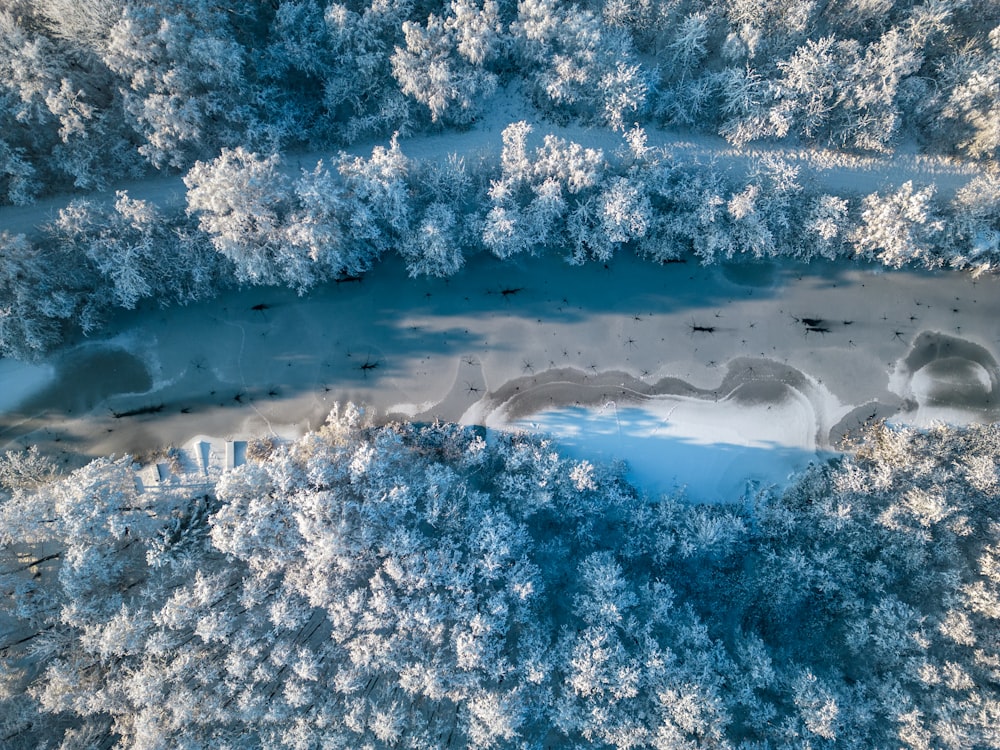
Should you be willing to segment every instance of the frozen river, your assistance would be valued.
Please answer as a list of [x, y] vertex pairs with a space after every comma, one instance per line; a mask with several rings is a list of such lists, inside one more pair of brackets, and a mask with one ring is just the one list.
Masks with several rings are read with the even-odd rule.
[[34, 443], [60, 454], [69, 466], [95, 455], [128, 452], [142, 454], [204, 434], [239, 438], [263, 434], [291, 435], [320, 424], [335, 401], [364, 403], [381, 419], [443, 420], [551, 431], [578, 452], [629, 460], [638, 483], [658, 493], [682, 484], [698, 499], [733, 499], [751, 481], [768, 485], [826, 453], [869, 420], [886, 418], [905, 423], [992, 421], [997, 418], [999, 282], [950, 273], [890, 272], [841, 263], [779, 268], [769, 265], [703, 268], [692, 262], [660, 266], [625, 256], [610, 264], [571, 268], [557, 258], [527, 259], [510, 264], [479, 256], [451, 280], [409, 280], [398, 262], [390, 259], [359, 282], [330, 285], [301, 298], [285, 290], [262, 288], [232, 292], [206, 303], [167, 310], [152, 308], [119, 315], [102, 335], [76, 342], [39, 365], [0, 362], [0, 439], [7, 450]]

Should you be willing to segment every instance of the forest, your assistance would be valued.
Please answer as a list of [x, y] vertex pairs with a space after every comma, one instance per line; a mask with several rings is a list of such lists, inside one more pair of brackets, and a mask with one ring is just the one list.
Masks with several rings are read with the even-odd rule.
[[[556, 252], [572, 263], [605, 262], [622, 251], [665, 262], [692, 255], [705, 264], [728, 259], [840, 257], [887, 265], [991, 271], [1000, 259], [1000, 192], [995, 164], [1000, 134], [1000, 9], [986, 0], [775, 2], [659, 0], [597, 3], [539, 2], [321, 4], [312, 0], [266, 3], [37, 0], [9, 3], [0, 13], [0, 118], [0, 199], [19, 206], [55, 194], [67, 199], [34, 233], [0, 232], [0, 354], [31, 359], [52, 350], [68, 331], [98, 331], [111, 310], [151, 300], [163, 305], [203, 299], [232, 284], [284, 284], [303, 292], [323, 281], [363, 273], [390, 251], [402, 255], [412, 275], [453, 275], [472, 253], [486, 251], [502, 258]], [[765, 153], [740, 174], [719, 163], [687, 164], [648, 142], [653, 131], [722, 136], [736, 148], [760, 144], [839, 155], [923, 153], [982, 170], [956, 193], [938, 192], [932, 175], [872, 193], [824, 189], [777, 154]], [[447, 136], [496, 120], [493, 103], [522, 96], [543, 123], [496, 121], [496, 151], [447, 155]], [[120, 181], [181, 174], [188, 192], [184, 212], [111, 191]], [[441, 135], [440, 158], [410, 158], [399, 141], [420, 133]], [[553, 132], [574, 123], [603, 134], [607, 148], [589, 148]], [[296, 171], [281, 166], [304, 149], [329, 155]], [[350, 156], [343, 149], [374, 142], [369, 154]]]
[[1000, 550], [996, 512], [1000, 431], [995, 425], [926, 431], [874, 426], [846, 458], [809, 469], [787, 492], [759, 492], [744, 508], [648, 497], [623, 479], [620, 468], [566, 458], [545, 438], [508, 434], [484, 440], [483, 430], [449, 425], [370, 425], [357, 407], [337, 408], [323, 428], [290, 444], [254, 443], [247, 464], [214, 480], [137, 491], [129, 456], [100, 460], [63, 477], [38, 453], [8, 453], [1, 463], [0, 539], [7, 551], [1, 584], [14, 603], [0, 662], [0, 737], [5, 747], [279, 748], [398, 747], [826, 748], [843, 747], [984, 748], [1000, 744]]
[[[410, 316], [394, 350], [414, 358], [423, 323], [449, 334], [459, 411], [537, 379], [545, 361], [483, 344], [477, 359], [457, 348], [504, 329], [513, 311], [567, 348], [548, 360], [550, 381], [604, 389], [626, 403], [625, 383], [702, 405], [721, 398], [696, 377], [726, 364], [737, 395], [727, 407], [764, 411], [807, 392], [811, 451], [823, 408], [824, 439], [854, 418], [834, 459], [819, 458], [783, 486], [747, 484], [743, 503], [695, 503], [682, 491], [657, 495], [630, 479], [626, 463], [582, 458], [547, 436], [443, 421], [395, 420], [342, 398], [323, 424], [280, 440], [254, 399], [281, 407], [282, 388], [334, 392], [336, 366], [356, 389], [413, 376], [346, 335], [316, 368], [326, 380], [252, 382], [252, 356], [298, 323], [292, 303], [400, 263], [412, 283], [461, 283], [476, 255], [523, 269], [552, 256], [568, 275], [636, 256], [651, 269], [793, 265], [993, 277], [1000, 259], [1000, 9], [995, 0], [293, 0], [6, 0], [0, 8], [0, 362], [47, 364], [122, 313], [203, 303], [240, 288], [292, 290], [250, 301], [212, 323], [232, 336], [239, 383], [195, 356], [176, 379], [184, 403], [130, 403], [128, 389], [99, 402], [107, 424], [174, 409], [173, 418], [252, 408], [272, 432], [249, 439], [244, 463], [223, 472], [186, 465], [178, 449], [162, 446], [173, 479], [144, 486], [133, 452], [74, 463], [6, 439], [0, 452], [0, 746], [7, 748], [558, 748], [1000, 748], [1000, 425], [906, 425], [906, 416], [941, 405], [994, 415], [1000, 364], [963, 317], [978, 299], [916, 300], [887, 300], [884, 310], [784, 310], [778, 287], [733, 284], [746, 320], [726, 320], [722, 293], [713, 312], [684, 298], [666, 311], [691, 317], [684, 327], [692, 377], [623, 362], [656, 356], [653, 311], [577, 306], [521, 285], [472, 290], [492, 328]], [[769, 294], [799, 358], [842, 357], [849, 375], [875, 339], [864, 404], [837, 400], [836, 387], [757, 347], [758, 300]], [[588, 316], [628, 316], [607, 367], [582, 345], [573, 359], [563, 323]], [[521, 376], [490, 384], [486, 353]], [[755, 347], [716, 360], [714, 338]], [[871, 171], [865, 184], [843, 176], [857, 165]], [[328, 323], [332, 338], [351, 326], [348, 316]], [[133, 359], [151, 391], [157, 372]], [[709, 157], [683, 157], [691, 143]]]

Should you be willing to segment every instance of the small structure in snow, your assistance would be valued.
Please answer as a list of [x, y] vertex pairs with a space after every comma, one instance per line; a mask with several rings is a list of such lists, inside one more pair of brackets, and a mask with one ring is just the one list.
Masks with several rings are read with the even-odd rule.
[[224, 469], [227, 471], [233, 469], [246, 463], [247, 441], [232, 441], [226, 440], [225, 461]]

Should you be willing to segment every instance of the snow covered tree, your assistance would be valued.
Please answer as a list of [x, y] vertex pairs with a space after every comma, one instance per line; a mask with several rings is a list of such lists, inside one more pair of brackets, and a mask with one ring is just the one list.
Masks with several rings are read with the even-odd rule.
[[215, 249], [234, 264], [237, 280], [256, 284], [274, 284], [282, 282], [295, 287], [301, 292], [316, 282], [315, 270], [306, 248], [288, 243], [284, 229], [292, 195], [289, 181], [279, 169], [279, 158], [276, 154], [265, 158], [238, 148], [234, 150], [225, 149], [213, 162], [197, 162], [183, 179], [187, 188], [187, 214], [197, 215], [200, 228], [208, 234]]
[[244, 75], [245, 53], [233, 35], [227, 15], [223, 9], [205, 2], [177, 2], [169, 0], [154, 6], [126, 4], [122, 17], [111, 30], [102, 58], [110, 70], [122, 79], [121, 94], [133, 128], [144, 140], [138, 151], [155, 167], [187, 168], [193, 159], [213, 147], [230, 145], [252, 120], [252, 110], [245, 104], [248, 85]]
[[787, 60], [777, 62], [782, 75], [779, 82], [782, 99], [788, 103], [796, 129], [808, 138], [813, 138], [825, 131], [825, 127], [838, 106], [842, 106], [847, 95], [846, 86], [849, 67], [857, 63], [857, 45], [849, 41], [837, 41], [832, 35], [815, 40], [808, 40]]
[[398, 138], [394, 134], [388, 148], [376, 145], [369, 159], [341, 157], [338, 168], [346, 189], [348, 225], [349, 236], [356, 242], [368, 242], [375, 257], [392, 248], [410, 229], [412, 207], [408, 179], [411, 169], [410, 159], [400, 149]]
[[558, 246], [564, 242], [563, 225], [572, 204], [584, 200], [587, 194], [598, 185], [605, 166], [604, 153], [597, 149], [586, 149], [578, 144], [547, 134], [541, 146], [529, 153], [527, 142], [532, 127], [523, 121], [509, 125], [503, 132], [503, 148], [501, 156], [501, 178], [492, 182], [489, 195], [492, 205], [483, 222], [482, 235], [484, 243], [498, 257], [505, 258], [518, 253], [533, 252], [547, 245]]
[[453, 209], [447, 204], [436, 202], [428, 206], [412, 234], [402, 249], [402, 253], [406, 259], [408, 272], [412, 278], [421, 275], [446, 277], [458, 272], [464, 264], [464, 257], [462, 247], [464, 239], [459, 231], [458, 220]]
[[981, 51], [964, 50], [957, 53], [948, 63], [945, 69], [948, 97], [943, 112], [944, 116], [961, 124], [964, 130], [957, 145], [975, 158], [995, 158], [1000, 152], [1000, 70], [1000, 25], [989, 33], [989, 49]]
[[518, 4], [518, 17], [511, 30], [523, 60], [534, 68], [532, 93], [541, 107], [579, 116], [594, 114], [615, 130], [622, 130], [639, 116], [645, 107], [648, 84], [635, 56], [627, 35], [602, 28], [599, 18], [588, 10], [572, 6], [561, 6], [553, 0], [522, 0]]
[[776, 84], [777, 98], [772, 108], [772, 116], [787, 120], [790, 128], [809, 138], [821, 138], [832, 146], [875, 151], [888, 151], [899, 130], [902, 120], [901, 98], [903, 81], [919, 70], [924, 60], [920, 41], [904, 30], [893, 27], [867, 46], [854, 39], [839, 40], [832, 35], [806, 41], [786, 60], [780, 61], [777, 66], [781, 74]]
[[266, 88], [266, 100], [263, 104], [269, 120], [293, 135], [298, 132], [352, 142], [363, 136], [383, 135], [409, 127], [410, 114], [407, 99], [392, 82], [391, 56], [393, 48], [403, 43], [402, 24], [408, 20], [413, 5], [406, 2], [364, 4], [296, 0], [279, 4], [270, 23], [266, 48], [261, 61], [260, 73]]
[[428, 107], [432, 120], [463, 125], [474, 121], [481, 109], [481, 103], [495, 92], [498, 77], [484, 67], [497, 53], [500, 28], [497, 4], [491, 0], [486, 0], [481, 9], [467, 0], [450, 3], [450, 14], [444, 18], [431, 14], [424, 26], [407, 20], [402, 26], [406, 47], [397, 47], [392, 57], [393, 74], [403, 92]]
[[28, 358], [42, 354], [60, 339], [61, 318], [69, 317], [72, 309], [67, 309], [65, 316], [50, 317], [36, 312], [37, 299], [46, 275], [46, 259], [40, 250], [27, 241], [23, 235], [12, 236], [4, 232], [0, 236], [0, 271], [2, 282], [0, 309], [0, 351], [5, 357]]
[[931, 267], [940, 265], [942, 261], [937, 245], [937, 239], [944, 226], [936, 214], [932, 200], [935, 191], [932, 185], [916, 191], [911, 181], [907, 181], [896, 192], [883, 197], [876, 193], [864, 198], [860, 225], [853, 232], [851, 239], [857, 253], [896, 268], [915, 262]]
[[343, 61], [334, 75], [324, 81], [324, 100], [327, 110], [338, 120], [344, 111], [348, 115], [345, 126], [335, 128], [338, 135], [351, 143], [363, 134], [406, 130], [410, 124], [409, 104], [404, 95], [394, 86], [387, 85], [391, 77], [391, 55], [393, 47], [402, 42], [401, 27], [409, 12], [409, 4], [405, 2], [374, 3], [360, 12], [353, 10], [346, 4], [332, 3], [326, 8], [325, 21], [337, 52]]
[[306, 254], [317, 267], [317, 273], [327, 276], [340, 274], [357, 275], [369, 269], [377, 254], [367, 245], [368, 235], [357, 236], [351, 233], [351, 210], [342, 181], [319, 162], [312, 172], [304, 172], [295, 183], [295, 207], [289, 213], [284, 232], [287, 242]]
[[125, 4], [125, 0], [92, 0], [88, 2], [79, 2], [79, 0], [38, 0], [32, 4], [37, 13], [45, 19], [48, 28], [54, 36], [71, 42], [84, 43], [90, 48], [97, 49], [106, 41], [109, 31], [121, 17]]
[[994, 425], [916, 431], [874, 426], [849, 457], [812, 467], [784, 492], [759, 494], [750, 509], [642, 497], [612, 468], [564, 458], [549, 440], [501, 433], [489, 444], [474, 430], [453, 425], [373, 427], [354, 406], [335, 410], [326, 426], [221, 476], [195, 494], [187, 487], [140, 493], [129, 458], [97, 461], [67, 476], [22, 482], [0, 496], [0, 583], [8, 593], [0, 607], [23, 641], [0, 644], [0, 724], [13, 747], [93, 745], [256, 743], [264, 747], [395, 745], [405, 747], [571, 743], [622, 748], [800, 744], [929, 747], [995, 745], [997, 700], [991, 694], [1000, 640], [1000, 541], [995, 509], [1000, 430]]
[[138, 159], [130, 156], [131, 145], [127, 139], [118, 101], [112, 89], [110, 74], [89, 49], [82, 49], [72, 40], [46, 36], [42, 20], [13, 14], [9, 9], [0, 12], [0, 118], [4, 135], [0, 148], [0, 175], [6, 175], [8, 197], [13, 202], [28, 203], [39, 188], [101, 188], [108, 178], [130, 172]]
[[92, 269], [75, 253], [65, 251], [55, 243], [36, 244], [29, 241], [22, 235], [11, 235], [0, 231], [0, 354], [19, 359], [33, 359], [44, 354], [60, 342], [64, 332], [74, 325], [86, 332], [93, 331], [98, 326], [107, 307]]
[[947, 244], [944, 249], [949, 255], [947, 263], [956, 268], [970, 268], [977, 274], [992, 270], [1000, 259], [1000, 178], [990, 173], [972, 180], [956, 194], [950, 205], [951, 219], [948, 223], [948, 229], [955, 233], [954, 241]]
[[649, 199], [634, 182], [618, 176], [597, 195], [579, 205], [568, 221], [574, 262], [582, 262], [589, 255], [602, 262], [608, 261], [618, 248], [631, 242], [640, 242], [647, 234], [653, 221], [652, 208]]
[[672, 74], [683, 79], [692, 74], [707, 55], [708, 49], [706, 45], [710, 31], [711, 19], [707, 13], [700, 11], [686, 15], [674, 31], [675, 35], [668, 48], [671, 54]]
[[802, 254], [807, 257], [815, 253], [823, 257], [834, 258], [845, 243], [848, 233], [848, 203], [846, 199], [831, 195], [822, 195], [812, 201], [805, 227], [809, 235], [803, 242]]
[[24, 148], [13, 147], [0, 137], [0, 189], [8, 202], [15, 205], [26, 205], [32, 202], [39, 189], [38, 183], [35, 178], [36, 170], [28, 159]]
[[777, 91], [774, 84], [748, 65], [744, 67], [728, 67], [716, 74], [715, 79], [721, 100], [720, 111], [727, 118], [718, 132], [737, 146], [742, 147], [754, 140], [785, 137], [789, 125], [786, 112], [773, 106]]
[[90, 261], [108, 286], [115, 306], [131, 309], [142, 299], [155, 298], [163, 305], [179, 302], [184, 303], [205, 297], [214, 289], [218, 274], [218, 264], [208, 244], [186, 237], [182, 229], [172, 224], [148, 201], [131, 199], [124, 191], [118, 191], [113, 207], [98, 206], [84, 201], [74, 201], [60, 212], [52, 228], [66, 252], [82, 254]]
[[847, 104], [854, 117], [853, 122], [840, 137], [849, 145], [872, 151], [885, 151], [898, 131], [900, 123], [898, 100], [900, 85], [903, 78], [918, 71], [923, 61], [922, 53], [909, 36], [897, 29], [890, 29], [876, 42], [867, 47], [864, 54], [854, 66], [852, 84]]

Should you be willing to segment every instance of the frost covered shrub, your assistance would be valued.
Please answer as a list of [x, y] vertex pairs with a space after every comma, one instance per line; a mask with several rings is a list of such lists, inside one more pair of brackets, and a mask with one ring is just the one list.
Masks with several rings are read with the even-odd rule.
[[79, 741], [121, 748], [160, 741], [178, 745], [484, 747], [545, 744], [614, 747], [970, 747], [995, 746], [1000, 729], [995, 691], [1000, 612], [999, 430], [993, 426], [923, 432], [875, 427], [850, 457], [812, 469], [782, 496], [764, 493], [743, 509], [641, 497], [615, 470], [564, 458], [550, 441], [524, 436], [482, 434], [452, 425], [371, 427], [356, 408], [338, 410], [322, 430], [275, 449], [197, 491], [178, 486], [155, 493], [138, 493], [129, 459], [100, 460], [64, 478], [8, 482], [14, 493], [0, 501], [5, 616], [15, 625], [0, 657], [0, 731], [11, 748]]

